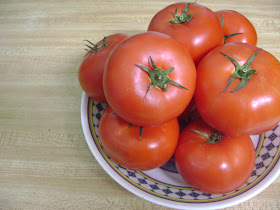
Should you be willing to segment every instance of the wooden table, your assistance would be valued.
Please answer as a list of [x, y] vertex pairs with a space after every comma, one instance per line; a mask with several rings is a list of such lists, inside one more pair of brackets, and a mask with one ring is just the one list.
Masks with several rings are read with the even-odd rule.
[[[0, 7], [0, 209], [167, 209], [158, 205], [151, 203], [136, 196], [124, 189], [111, 178], [107, 174], [97, 162], [89, 150], [83, 135], [80, 118], [80, 107], [82, 92], [77, 77], [78, 66], [85, 52], [82, 40], [89, 39], [95, 42], [110, 34], [122, 32], [132, 35], [146, 30], [149, 22], [155, 13], [164, 7], [175, 2], [162, 0], [146, 1], [123, 0], [117, 1], [88, 0], [70, 1], [40, 1], [32, 0], [20, 1], [0, 0]], [[223, 9], [233, 9], [245, 15], [255, 26], [259, 37], [258, 46], [268, 51], [280, 59], [280, 0], [263, 1], [259, 0], [250, 1], [198, 0], [199, 3], [215, 11]], [[280, 209], [280, 177], [265, 190], [255, 197], [230, 209]]]

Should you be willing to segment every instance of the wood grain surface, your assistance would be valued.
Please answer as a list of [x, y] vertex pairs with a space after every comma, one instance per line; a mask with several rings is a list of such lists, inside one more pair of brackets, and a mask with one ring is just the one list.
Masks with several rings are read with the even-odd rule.
[[[142, 199], [129, 192], [118, 184], [102, 169], [89, 150], [83, 135], [80, 118], [80, 107], [82, 92], [77, 77], [78, 66], [85, 52], [82, 40], [89, 39], [94, 42], [101, 40], [105, 35], [121, 32], [133, 35], [146, 30], [149, 22], [156, 12], [175, 1], [151, 0], [142, 1], [124, 0], [110, 1], [94, 0], [48, 1], [26, 0], [22, 1], [8, 0], [0, 0], [0, 209], [168, 209]], [[258, 34], [258, 46], [270, 52], [280, 60], [280, 0], [265, 1], [257, 0], [200, 0], [197, 2], [215, 11], [225, 9], [232, 9], [244, 14], [254, 25]], [[280, 178], [277, 178], [269, 187], [252, 199], [227, 209], [280, 209]]]

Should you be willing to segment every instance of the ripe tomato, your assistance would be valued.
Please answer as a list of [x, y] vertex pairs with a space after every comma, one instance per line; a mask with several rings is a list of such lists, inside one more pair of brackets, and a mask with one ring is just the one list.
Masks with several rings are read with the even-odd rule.
[[[178, 171], [185, 181], [193, 187], [204, 192], [212, 194], [228, 193], [235, 190], [243, 185], [249, 178], [254, 168], [255, 158], [255, 149], [249, 135], [247, 135], [240, 137], [235, 137], [225, 136], [218, 133], [212, 128], [200, 119], [199, 119], [192, 122], [181, 132], [175, 154], [175, 163]], [[204, 136], [202, 134], [207, 135], [212, 140], [210, 141]], [[195, 131], [202, 132], [201, 135]]]
[[[217, 48], [208, 54], [200, 63], [197, 70], [197, 74], [198, 72], [196, 91], [194, 96], [197, 108], [204, 121], [216, 129], [226, 134], [233, 136], [248, 134], [251, 135], [266, 131], [276, 124], [280, 118], [280, 63], [273, 55], [252, 45], [235, 42], [231, 42]], [[234, 66], [240, 66], [237, 68]]]
[[107, 37], [100, 41], [95, 45], [89, 41], [89, 50], [84, 57], [80, 65], [78, 76], [81, 87], [86, 92], [88, 96], [93, 98], [95, 100], [102, 102], [107, 102], [104, 94], [102, 80], [103, 82], [103, 74], [106, 60], [110, 53], [116, 45], [128, 37], [128, 35], [118, 33], [120, 34], [114, 34]]
[[[255, 45], [257, 44], [257, 34], [255, 29], [251, 22], [244, 16], [241, 14], [235, 11], [229, 10], [223, 10], [215, 12], [216, 15], [219, 19], [221, 23], [222, 20], [222, 24], [224, 35], [224, 43], [235, 42], [240, 42]], [[232, 36], [229, 36], [237, 33], [243, 33]]]
[[169, 36], [158, 32], [145, 32], [147, 33], [138, 34], [127, 39], [118, 45], [112, 52], [107, 61], [103, 81], [105, 95], [110, 106], [125, 120], [135, 125], [144, 126], [154, 126], [162, 124], [175, 118], [181, 114], [187, 106], [193, 96], [196, 79], [196, 70], [192, 59], [187, 50], [181, 46], [173, 39]]
[[101, 144], [106, 152], [112, 160], [124, 167], [134, 170], [150, 170], [161, 166], [171, 158], [175, 151], [179, 136], [179, 125], [177, 119], [174, 119], [158, 127], [147, 127], [143, 129], [140, 140], [140, 127], [135, 125], [131, 126], [128, 122], [122, 120], [109, 106], [102, 116], [100, 122], [100, 128], [99, 126]]
[[166, 7], [155, 15], [151, 21], [148, 27], [148, 31], [156, 31], [164, 33], [169, 35], [173, 38], [181, 43], [190, 53], [196, 65], [199, 63], [199, 62], [206, 54], [219, 45], [223, 44], [223, 34], [221, 25], [218, 19], [215, 15], [215, 13], [206, 7], [195, 3], [176, 3]]

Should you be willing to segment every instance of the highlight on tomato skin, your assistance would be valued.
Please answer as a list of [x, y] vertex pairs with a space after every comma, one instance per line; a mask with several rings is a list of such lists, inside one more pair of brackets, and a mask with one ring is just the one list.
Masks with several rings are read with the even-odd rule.
[[[249, 134], [241, 137], [232, 137], [221, 134], [205, 123], [202, 119], [198, 119], [187, 125], [180, 135], [179, 140], [175, 154], [175, 161], [176, 167], [179, 173], [186, 182], [194, 188], [203, 192], [213, 194], [222, 194], [234, 191], [243, 185], [249, 178], [254, 168], [255, 162], [255, 149]], [[208, 136], [208, 140], [205, 136]]]
[[194, 61], [195, 65], [198, 65], [202, 58], [213, 49], [219, 45], [223, 44], [223, 33], [221, 25], [218, 18], [216, 16], [213, 11], [206, 7], [196, 3], [188, 3], [182, 2], [169, 5], [158, 12], [154, 16], [150, 22], [147, 31], [155, 31], [167, 34], [169, 35], [177, 41], [189, 51]]
[[257, 33], [255, 28], [251, 22], [243, 15], [237, 12], [238, 11], [228, 10], [219, 10], [221, 11], [216, 11], [215, 13], [222, 25], [224, 36], [224, 43], [235, 42], [239, 42], [251, 44], [255, 46], [257, 45]]
[[253, 135], [264, 132], [276, 125], [280, 118], [280, 99], [279, 95], [280, 89], [280, 63], [273, 55], [266, 51], [250, 44], [237, 42], [230, 42], [216, 48], [203, 58], [197, 69], [197, 82], [194, 96], [197, 109], [205, 122], [214, 128], [228, 135], [232, 136]]
[[80, 65], [78, 72], [78, 76], [79, 82], [84, 92], [90, 97], [100, 102], [107, 102], [104, 94], [103, 85], [103, 75], [106, 61], [110, 53], [118, 44], [130, 36], [122, 33], [116, 33], [118, 34], [113, 34], [106, 37], [106, 36], [96, 44], [93, 43], [89, 40], [84, 40], [86, 47], [88, 51], [85, 55]]
[[128, 122], [140, 126], [158, 126], [178, 117], [185, 109], [192, 98], [194, 93], [196, 80], [196, 69], [193, 61], [188, 51], [170, 36], [162, 33], [149, 31], [132, 36], [120, 43], [112, 52], [107, 60], [103, 78], [104, 92], [107, 100], [113, 110], [122, 118]]
[[144, 127], [141, 132], [141, 126], [133, 125], [125, 121], [118, 116], [116, 112], [113, 111], [111, 107], [108, 107], [101, 118], [99, 126], [100, 140], [104, 150], [113, 161], [128, 169], [141, 171], [150, 170], [162, 166], [171, 158], [175, 151], [179, 137], [179, 126], [178, 121], [176, 118], [160, 126], [154, 127]]

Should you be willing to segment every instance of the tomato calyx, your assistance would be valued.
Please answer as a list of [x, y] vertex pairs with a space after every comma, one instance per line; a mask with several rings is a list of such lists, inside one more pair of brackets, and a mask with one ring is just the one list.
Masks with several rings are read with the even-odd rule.
[[170, 23], [173, 24], [178, 24], [185, 23], [192, 24], [189, 22], [192, 18], [193, 17], [191, 13], [188, 15], [187, 16], [187, 11], [191, 3], [188, 3], [184, 9], [181, 15], [180, 16], [177, 12], [177, 7], [175, 10], [174, 16], [174, 20], [171, 20]]
[[[224, 45], [226, 41], [226, 39], [227, 39], [234, 36], [241, 34], [244, 34], [242, 33], [232, 33], [234, 34], [224, 35]], [[224, 14], [223, 16], [222, 14], [221, 23], [222, 28], [223, 26]]]
[[[140, 126], [140, 130], [139, 141], [140, 139], [141, 141], [142, 135], [144, 128], [143, 126]], [[133, 125], [131, 122], [129, 127], [130, 129]]]
[[241, 34], [244, 34], [242, 33], [232, 33], [234, 34], [224, 35], [224, 45], [226, 41], [226, 39], [227, 39], [234, 36]]
[[165, 91], [166, 93], [168, 90], [168, 85], [171, 84], [184, 89], [188, 90], [188, 89], [179, 84], [174, 81], [169, 79], [168, 74], [172, 72], [175, 68], [173, 67], [167, 70], [163, 70], [159, 67], [157, 67], [151, 57], [151, 56], [149, 57], [153, 68], [153, 70], [152, 70], [147, 67], [136, 64], [135, 65], [148, 73], [151, 81], [149, 84], [148, 89], [145, 95], [145, 101], [148, 91], [155, 87], [157, 87]]
[[235, 78], [238, 78], [242, 80], [240, 82], [236, 89], [228, 91], [231, 92], [235, 92], [245, 87], [248, 82], [249, 79], [251, 79], [254, 73], [257, 73], [257, 70], [251, 70], [250, 67], [251, 64], [260, 50], [262, 49], [260, 47], [250, 58], [243, 66], [239, 66], [241, 65], [234, 59], [220, 51], [218, 51], [233, 63], [235, 67], [235, 71], [228, 82], [228, 83], [222, 94], [224, 94], [227, 89], [232, 82], [233, 82]]
[[226, 136], [226, 135], [214, 130], [211, 134], [212, 135], [209, 135], [200, 131], [193, 129], [189, 129], [192, 131], [196, 133], [201, 135], [207, 139], [207, 142], [206, 142], [201, 145], [206, 144], [216, 144], [220, 142], [222, 137], [225, 136]]
[[89, 49], [86, 48], [85, 50], [90, 51], [88, 52], [94, 53], [101, 49], [105, 47], [107, 43], [106, 42], [106, 36], [105, 36], [102, 41], [102, 45], [98, 46], [97, 45], [93, 43], [88, 40], [83, 40], [89, 43], [91, 45], [85, 44]]

